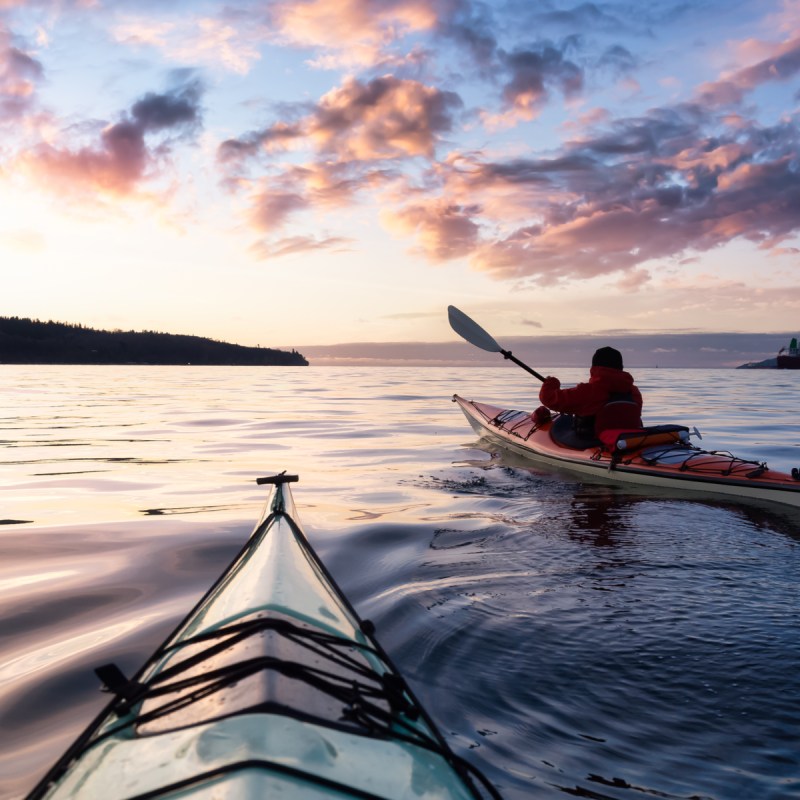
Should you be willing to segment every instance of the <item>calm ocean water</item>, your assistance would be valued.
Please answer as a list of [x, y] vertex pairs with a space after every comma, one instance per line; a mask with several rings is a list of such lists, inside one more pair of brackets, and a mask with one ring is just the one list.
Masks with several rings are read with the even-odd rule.
[[[523, 467], [519, 461], [479, 447], [451, 394], [532, 410], [538, 385], [511, 365], [497, 369], [293, 368], [2, 367], [0, 518], [0, 798], [21, 797], [105, 702], [92, 669], [111, 660], [132, 673], [196, 601], [249, 534], [267, 497], [253, 479], [284, 470], [301, 475], [293, 493], [310, 540], [361, 614], [377, 623], [377, 634], [456, 750], [481, 768], [508, 798], [674, 798], [775, 800], [800, 796], [800, 513], [714, 500], [622, 490]], [[799, 373], [761, 371], [639, 370], [647, 423], [678, 422], [700, 427], [704, 446], [767, 461], [773, 469], [800, 466]], [[581, 370], [552, 370], [569, 383], [583, 378]]]

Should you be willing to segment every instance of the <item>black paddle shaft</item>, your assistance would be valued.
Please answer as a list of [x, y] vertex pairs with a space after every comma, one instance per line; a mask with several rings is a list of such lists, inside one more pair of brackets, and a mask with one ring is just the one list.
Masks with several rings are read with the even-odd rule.
[[509, 351], [501, 349], [500, 352], [505, 358], [510, 360], [524, 369], [539, 380], [544, 382], [545, 378], [539, 373], [518, 359]]

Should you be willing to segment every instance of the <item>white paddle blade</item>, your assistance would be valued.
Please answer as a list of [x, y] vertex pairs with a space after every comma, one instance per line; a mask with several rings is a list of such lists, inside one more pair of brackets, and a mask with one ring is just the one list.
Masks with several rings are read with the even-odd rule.
[[449, 322], [453, 330], [468, 342], [475, 346], [490, 352], [502, 352], [502, 348], [491, 335], [469, 317], [457, 308], [451, 305], [448, 308], [448, 314]]

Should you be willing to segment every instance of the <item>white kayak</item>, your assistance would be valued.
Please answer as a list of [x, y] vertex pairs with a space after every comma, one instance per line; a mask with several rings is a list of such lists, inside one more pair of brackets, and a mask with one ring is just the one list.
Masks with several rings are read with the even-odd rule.
[[360, 619], [312, 548], [297, 521], [288, 483], [297, 477], [282, 475], [258, 481], [274, 485], [273, 495], [248, 542], [211, 589], [133, 679], [127, 679], [113, 664], [96, 670], [114, 699], [30, 793], [29, 798], [143, 800], [153, 798], [327, 800], [331, 798], [360, 798], [367, 800], [476, 800], [501, 796], [478, 771], [454, 754], [375, 638], [372, 623]]

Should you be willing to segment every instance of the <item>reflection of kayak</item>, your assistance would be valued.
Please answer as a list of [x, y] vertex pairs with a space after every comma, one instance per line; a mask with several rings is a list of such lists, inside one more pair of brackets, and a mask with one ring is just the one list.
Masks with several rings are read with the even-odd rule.
[[111, 664], [97, 672], [115, 698], [34, 790], [29, 798], [237, 798], [373, 798], [437, 798], [455, 800], [500, 797], [478, 772], [452, 752], [372, 634], [372, 623], [361, 621], [314, 552], [296, 520], [294, 505], [287, 483], [297, 477], [282, 475], [259, 481], [274, 484], [274, 491], [261, 522], [232, 564], [134, 679], [129, 681]]
[[738, 458], [729, 453], [703, 450], [689, 443], [688, 429], [677, 425], [657, 426], [636, 431], [620, 432], [606, 442], [576, 442], [568, 415], [557, 415], [537, 426], [528, 412], [504, 409], [483, 403], [468, 401], [455, 394], [453, 399], [460, 407], [477, 434], [533, 461], [550, 464], [615, 482], [642, 484], [800, 506], [800, 472], [793, 470], [791, 475], [769, 469], [765, 463]]

